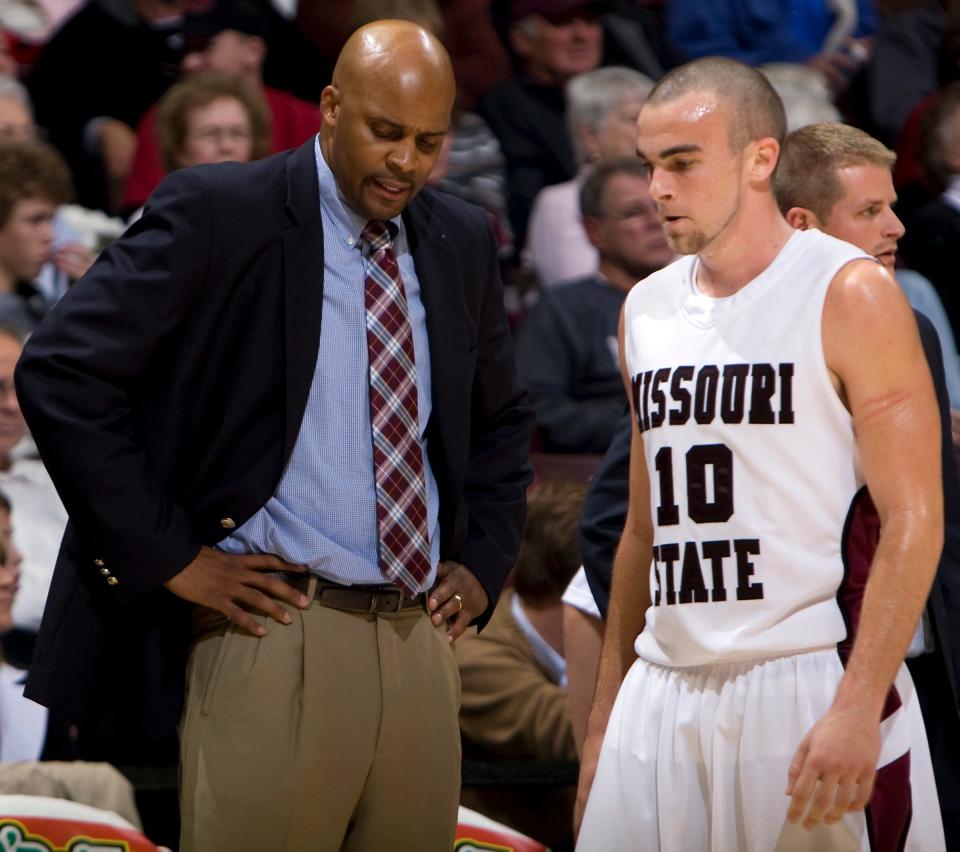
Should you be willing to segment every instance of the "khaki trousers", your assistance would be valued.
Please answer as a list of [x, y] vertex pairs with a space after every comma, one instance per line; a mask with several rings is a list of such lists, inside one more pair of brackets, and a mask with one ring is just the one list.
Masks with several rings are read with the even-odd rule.
[[[199, 610], [187, 677], [187, 701], [181, 724], [181, 852], [278, 852], [371, 851], [380, 849], [447, 852], [452, 849], [460, 789], [459, 676], [452, 648], [421, 608], [380, 615], [346, 613], [313, 602], [308, 610], [296, 612], [290, 626], [259, 618], [269, 632], [261, 639], [237, 630], [212, 610]], [[307, 591], [312, 600], [315, 580]]]

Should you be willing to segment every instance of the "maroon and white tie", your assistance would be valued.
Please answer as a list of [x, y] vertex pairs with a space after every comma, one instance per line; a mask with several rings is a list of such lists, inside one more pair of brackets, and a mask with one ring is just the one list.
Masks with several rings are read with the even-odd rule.
[[370, 220], [361, 234], [361, 240], [369, 246], [365, 280], [366, 327], [369, 356], [369, 388], [381, 569], [388, 579], [403, 589], [406, 597], [415, 597], [430, 571], [425, 474], [419, 430], [416, 375], [413, 338], [404, 288], [387, 224], [379, 220]]

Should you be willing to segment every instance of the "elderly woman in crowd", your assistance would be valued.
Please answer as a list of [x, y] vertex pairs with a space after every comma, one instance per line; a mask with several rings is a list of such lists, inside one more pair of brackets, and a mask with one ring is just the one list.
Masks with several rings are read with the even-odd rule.
[[[270, 154], [270, 119], [266, 103], [238, 79], [211, 73], [192, 76], [170, 88], [158, 104], [155, 131], [164, 169], [168, 172], [187, 166], [233, 161], [248, 162]], [[131, 223], [140, 217], [141, 209], [131, 215]]]
[[636, 155], [636, 123], [639, 112], [654, 83], [650, 78], [631, 69], [622, 67], [607, 67], [577, 75], [566, 86], [567, 114], [570, 135], [581, 169], [574, 180], [548, 187], [536, 197], [530, 221], [523, 263], [532, 269], [544, 287], [592, 274], [597, 270], [597, 252], [588, 240], [581, 221], [578, 199], [579, 189], [592, 167], [599, 163]]

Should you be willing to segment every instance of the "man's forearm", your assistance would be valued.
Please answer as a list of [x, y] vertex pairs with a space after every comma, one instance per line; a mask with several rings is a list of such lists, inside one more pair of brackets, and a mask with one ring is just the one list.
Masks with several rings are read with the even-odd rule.
[[614, 561], [610, 604], [598, 672], [596, 691], [588, 725], [588, 735], [605, 728], [623, 678], [636, 657], [634, 646], [636, 638], [644, 628], [646, 611], [650, 604], [648, 571], [652, 555], [652, 543], [643, 539], [636, 531], [632, 530], [629, 519]]

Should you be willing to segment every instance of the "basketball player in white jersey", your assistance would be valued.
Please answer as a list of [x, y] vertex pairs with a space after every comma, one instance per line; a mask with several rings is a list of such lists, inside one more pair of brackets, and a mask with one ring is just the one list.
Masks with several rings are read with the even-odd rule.
[[[928, 592], [942, 544], [938, 417], [932, 384], [910, 308], [896, 285], [874, 260], [847, 244], [816, 231], [794, 232], [781, 216], [770, 186], [786, 124], [779, 99], [760, 74], [730, 59], [709, 58], [675, 69], [654, 88], [638, 121], [638, 153], [649, 165], [652, 192], [672, 246], [683, 257], [630, 291], [621, 322], [621, 363], [635, 424], [631, 451], [629, 511], [615, 563], [607, 627], [581, 771], [579, 800], [587, 801], [577, 849], [594, 852], [629, 848], [664, 852], [806, 850], [944, 849], [928, 753], [911, 754], [912, 685], [902, 662]], [[849, 564], [843, 559], [846, 516], [863, 486], [869, 486], [882, 525], [879, 545], [870, 565]], [[910, 795], [911, 759], [922, 764], [928, 790]]]

